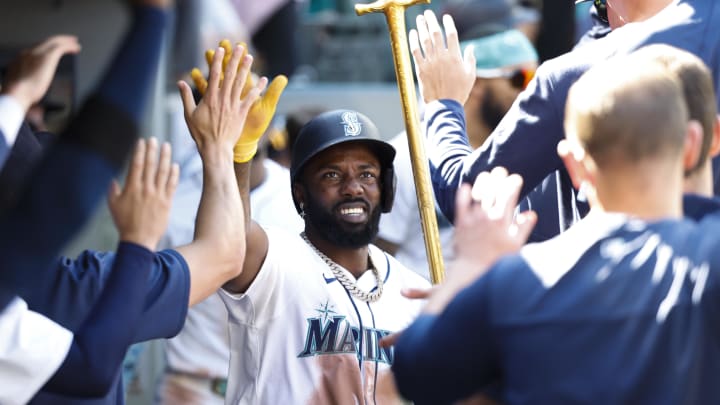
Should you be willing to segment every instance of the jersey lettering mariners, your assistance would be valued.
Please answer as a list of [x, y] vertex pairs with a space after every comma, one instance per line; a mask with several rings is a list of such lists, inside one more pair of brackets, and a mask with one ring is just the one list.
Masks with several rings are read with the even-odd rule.
[[[388, 385], [389, 368], [393, 360], [393, 348], [380, 348], [379, 342], [382, 337], [406, 327], [419, 313], [423, 302], [402, 297], [399, 290], [408, 287], [419, 288], [430, 287], [428, 282], [375, 247], [370, 247], [371, 258], [384, 282], [383, 296], [372, 304], [354, 298], [337, 280], [328, 266], [299, 235], [288, 234], [279, 230], [268, 229], [269, 247], [267, 257], [255, 280], [245, 294], [237, 295], [219, 292], [229, 311], [231, 358], [226, 404], [372, 404], [397, 403], [398, 399]], [[376, 287], [375, 275], [367, 271], [356, 282], [363, 291], [370, 291]]]

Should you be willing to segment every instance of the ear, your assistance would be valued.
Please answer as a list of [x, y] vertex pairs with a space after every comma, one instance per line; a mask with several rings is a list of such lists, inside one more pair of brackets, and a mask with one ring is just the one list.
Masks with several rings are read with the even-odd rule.
[[717, 115], [713, 127], [713, 131], [712, 138], [709, 151], [709, 158], [712, 159], [720, 154], [720, 115]]
[[293, 197], [293, 198], [298, 204], [303, 203], [304, 203], [305, 198], [304, 197], [304, 187], [298, 182], [293, 182], [292, 185], [291, 190]]
[[582, 159], [585, 151], [573, 151], [573, 145], [566, 139], [562, 139], [557, 146], [557, 152], [564, 164], [575, 188], [579, 190], [583, 182], [587, 180], [588, 175], [583, 164]]
[[690, 170], [696, 168], [700, 157], [704, 132], [702, 127], [698, 121], [694, 120], [690, 120], [687, 125], [683, 156], [683, 167], [686, 173]]

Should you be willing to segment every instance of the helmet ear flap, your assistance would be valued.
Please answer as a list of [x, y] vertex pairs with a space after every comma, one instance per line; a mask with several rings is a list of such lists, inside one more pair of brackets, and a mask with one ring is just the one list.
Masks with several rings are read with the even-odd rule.
[[397, 180], [394, 172], [394, 168], [391, 164], [383, 171], [382, 178], [382, 193], [381, 208], [383, 213], [389, 213], [392, 209], [396, 187]]

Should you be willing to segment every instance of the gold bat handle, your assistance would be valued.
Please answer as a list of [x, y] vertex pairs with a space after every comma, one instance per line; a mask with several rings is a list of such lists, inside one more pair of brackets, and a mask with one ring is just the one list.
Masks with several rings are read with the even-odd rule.
[[381, 12], [385, 14], [390, 33], [391, 44], [406, 130], [417, 199], [430, 273], [431, 281], [436, 285], [444, 280], [444, 266], [440, 244], [439, 233], [427, 160], [424, 149], [422, 133], [419, 123], [419, 118], [414, 81], [406, 32], [405, 21], [405, 7], [416, 4], [429, 4], [431, 0], [379, 0], [370, 4], [357, 4], [355, 8], [358, 15], [375, 12]]
[[370, 13], [385, 13], [386, 10], [392, 7], [400, 7], [404, 8], [419, 4], [430, 4], [430, 0], [379, 0], [369, 4], [355, 4], [355, 10], [357, 15], [360, 16]]

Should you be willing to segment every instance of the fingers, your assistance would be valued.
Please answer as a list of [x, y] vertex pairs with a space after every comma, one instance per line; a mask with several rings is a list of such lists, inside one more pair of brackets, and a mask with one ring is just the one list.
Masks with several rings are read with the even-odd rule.
[[422, 61], [424, 58], [421, 48], [419, 40], [419, 35], [417, 29], [412, 29], [409, 34], [409, 46], [413, 59], [415, 65], [417, 68], [418, 61]]
[[222, 64], [222, 60], [224, 56], [225, 52], [223, 48], [218, 48], [215, 53], [212, 62], [210, 70], [208, 85], [207, 90], [207, 94], [213, 98], [218, 89], [221, 78]]
[[165, 190], [166, 194], [170, 197], [174, 194], [176, 189], [179, 182], [179, 176], [180, 172], [179, 165], [175, 163], [171, 165], [170, 175], [167, 182], [165, 186]]
[[425, 18], [434, 50], [436, 52], [446, 49], [443, 34], [438, 21], [434, 12], [430, 10], [426, 10], [424, 13]]
[[136, 146], [130, 165], [126, 181], [126, 185], [139, 185], [143, 177], [144, 165], [146, 150], [146, 141], [143, 139], [139, 139]]
[[383, 337], [379, 341], [379, 346], [382, 348], [387, 348], [391, 347], [395, 345], [400, 336], [401, 332], [396, 332]]
[[68, 53], [75, 53], [79, 52], [81, 47], [76, 36], [68, 35], [58, 35], [50, 37], [33, 48], [32, 51], [42, 55], [52, 54], [53, 53], [61, 55]]
[[184, 112], [186, 119], [192, 114], [196, 107], [196, 106], [192, 92], [188, 84], [183, 81], [180, 81], [177, 83], [183, 105]]
[[491, 188], [492, 180], [489, 172], [481, 172], [476, 178], [472, 188], [472, 198], [474, 202], [480, 203], [480, 206], [485, 209], [489, 209], [494, 199]]
[[[243, 53], [243, 49], [238, 45], [232, 53], [232, 51], [226, 54], [232, 55], [224, 70], [224, 79], [221, 88], [221, 96], [224, 100], [228, 97], [232, 97], [232, 102], [238, 99], [235, 94], [238, 93], [244, 84], [245, 76], [240, 75], [238, 71], [238, 67], [240, 63], [240, 59]], [[229, 41], [227, 41], [226, 45], [229, 45]]]
[[209, 69], [211, 67], [214, 59], [215, 53], [215, 51], [211, 49], [207, 50], [206, 49], [205, 56], [206, 62]]
[[170, 143], [164, 142], [160, 149], [160, 155], [159, 162], [157, 168], [157, 172], [154, 181], [154, 185], [155, 189], [160, 190], [165, 190], [167, 186], [171, 172], [171, 168], [172, 164], [171, 159], [171, 148]]
[[432, 41], [429, 35], [428, 26], [425, 18], [422, 14], [417, 16], [416, 20], [416, 24], [419, 41], [422, 50], [425, 58], [430, 59], [434, 53], [434, 49]]
[[498, 180], [500, 182], [499, 187], [499, 192], [496, 198], [495, 216], [504, 218], [509, 222], [511, 221], [514, 215], [515, 209], [523, 182], [522, 176], [514, 174]]
[[191, 77], [197, 89], [201, 95], [204, 95], [207, 89], [208, 83], [201, 71], [197, 68], [193, 68], [191, 72]]
[[528, 239], [533, 229], [537, 222], [537, 214], [533, 211], [528, 211], [518, 214], [516, 221], [514, 225], [516, 242], [520, 245], [524, 244]]
[[[473, 203], [473, 195], [475, 191], [475, 186], [471, 186], [468, 184], [462, 184], [456, 195], [456, 216], [458, 225], [463, 223], [466, 216]], [[477, 178], [475, 183], [477, 185]]]
[[223, 58], [222, 69], [224, 73], [233, 55], [231, 42], [227, 39], [224, 39], [220, 41], [219, 46], [224, 49], [225, 54]]
[[471, 44], [466, 47], [464, 51], [463, 60], [465, 65], [465, 69], [468, 74], [472, 74], [473, 78], [476, 74], [477, 67], [476, 64], [476, 59], [474, 51], [474, 45]]
[[237, 68], [236, 77], [233, 83], [231, 95], [233, 101], [241, 101], [243, 91], [253, 62], [253, 56], [245, 54], [242, 47], [238, 45], [236, 48], [236, 52], [238, 55], [238, 62], [242, 56], [241, 62]]
[[243, 102], [248, 110], [253, 104], [260, 96], [267, 86], [268, 80], [266, 77], [262, 77], [255, 86], [251, 90], [243, 100]]
[[110, 205], [113, 205], [121, 195], [121, 189], [119, 183], [115, 180], [113, 180], [109, 188], [108, 193], [108, 201]]
[[434, 288], [405, 288], [401, 290], [401, 294], [405, 297], [411, 299], [427, 299], [431, 294]]
[[147, 140], [147, 149], [145, 154], [143, 175], [142, 178], [142, 183], [144, 187], [152, 186], [154, 187], [155, 183], [155, 179], [158, 171], [157, 160], [157, 151], [158, 147], [157, 138], [152, 137]]
[[262, 102], [265, 106], [272, 107], [273, 111], [275, 109], [279, 101], [279, 99], [282, 94], [288, 83], [287, 77], [283, 75], [277, 75], [272, 81], [267, 88], [267, 90], [262, 98]]
[[448, 51], [459, 54], [460, 50], [458, 34], [453, 18], [449, 15], [445, 14], [443, 17], [443, 24], [447, 46]]

